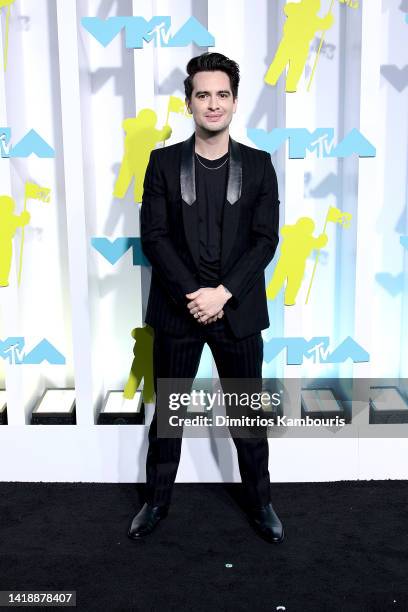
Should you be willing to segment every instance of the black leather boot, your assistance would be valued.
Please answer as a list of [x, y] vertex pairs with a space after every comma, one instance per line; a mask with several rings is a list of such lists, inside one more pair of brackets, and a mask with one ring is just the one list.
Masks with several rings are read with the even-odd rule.
[[284, 538], [284, 531], [282, 523], [274, 510], [271, 503], [268, 504], [258, 509], [253, 509], [250, 513], [250, 517], [257, 531], [263, 538], [269, 542], [278, 543], [282, 542]]
[[159, 521], [167, 516], [168, 512], [168, 506], [152, 506], [146, 503], [145, 503], [139, 512], [133, 519], [130, 527], [128, 531], [128, 537], [132, 539], [138, 539], [151, 533], [159, 522]]

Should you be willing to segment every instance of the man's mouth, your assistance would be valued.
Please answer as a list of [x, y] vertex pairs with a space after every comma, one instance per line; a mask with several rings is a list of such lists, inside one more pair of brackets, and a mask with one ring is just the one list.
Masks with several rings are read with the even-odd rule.
[[222, 115], [207, 115], [206, 118], [210, 121], [215, 121], [222, 117]]

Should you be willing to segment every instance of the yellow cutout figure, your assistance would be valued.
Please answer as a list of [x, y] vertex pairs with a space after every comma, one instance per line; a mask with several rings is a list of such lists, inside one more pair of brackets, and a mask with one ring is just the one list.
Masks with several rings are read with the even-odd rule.
[[25, 187], [25, 201], [28, 199], [33, 199], [41, 201], [45, 203], [50, 203], [51, 199], [51, 189], [40, 186], [34, 183], [26, 182]]
[[160, 141], [166, 140], [171, 137], [172, 130], [170, 126], [166, 124], [161, 131], [156, 129], [157, 117], [156, 113], [150, 109], [142, 109], [138, 114], [136, 118], [129, 118], [124, 120], [122, 124], [123, 129], [126, 133], [124, 147], [124, 154], [118, 177], [115, 184], [113, 195], [117, 198], [122, 199], [125, 195], [134, 176], [135, 179], [134, 192], [134, 202], [142, 202], [143, 186], [144, 178], [151, 151], [153, 150]]
[[14, 214], [15, 206], [15, 201], [10, 196], [0, 196], [0, 287], [7, 287], [9, 284], [9, 279], [12, 257], [12, 241], [18, 227], [23, 227], [29, 223], [30, 219], [30, 212], [24, 211], [19, 215]]
[[0, 0], [0, 9], [6, 8], [6, 21], [5, 28], [4, 51], [4, 72], [7, 68], [8, 52], [8, 46], [9, 24], [10, 14], [11, 10], [11, 6], [16, 0]]
[[[38, 185], [34, 183], [26, 182], [25, 187], [24, 212], [26, 211], [27, 203], [27, 199], [33, 199], [48, 203], [50, 202], [51, 192], [50, 188], [45, 188]], [[18, 284], [20, 287], [22, 272], [23, 252], [25, 235], [25, 231], [23, 226], [22, 235], [20, 250], [20, 258], [18, 276]]]
[[[352, 215], [351, 213], [341, 211], [341, 210], [336, 207], [330, 206], [327, 213], [325, 222], [323, 230], [324, 235], [328, 222], [331, 222], [339, 224], [345, 229], [349, 228], [351, 223]], [[317, 253], [309, 286], [305, 302], [307, 305], [309, 297], [317, 265], [319, 259], [319, 255], [320, 251], [318, 249]]]
[[170, 96], [169, 98], [166, 124], [168, 121], [170, 112], [178, 114], [191, 118], [191, 116], [188, 112], [185, 102], [181, 98], [174, 96]]
[[285, 305], [290, 306], [295, 304], [297, 295], [305, 272], [306, 260], [314, 249], [319, 249], [325, 246], [329, 240], [325, 232], [316, 238], [312, 236], [315, 226], [313, 219], [306, 217], [302, 217], [293, 225], [284, 225], [280, 232], [284, 240], [282, 244], [280, 256], [272, 278], [267, 287], [266, 294], [268, 299], [275, 299], [286, 279], [287, 281], [285, 292]]
[[133, 399], [134, 396], [143, 378], [144, 379], [143, 394], [143, 399], [144, 403], [153, 403], [154, 399], [153, 362], [153, 347], [154, 331], [152, 327], [148, 325], [141, 328], [136, 328], [132, 330], [131, 334], [135, 341], [133, 352], [134, 356], [128, 380], [125, 386], [123, 396], [127, 399]]
[[[182, 115], [189, 118], [192, 118], [192, 116], [189, 112], [187, 107], [185, 103], [182, 99], [175, 96], [170, 96], [169, 99], [168, 104], [166, 121], [166, 125], [168, 124], [170, 112]], [[163, 140], [163, 147], [165, 146], [165, 142]]]
[[[288, 93], [296, 92], [299, 80], [304, 69], [309, 52], [310, 45], [317, 32], [330, 29], [334, 22], [334, 16], [330, 13], [333, 2], [332, 2], [329, 13], [322, 19], [317, 14], [322, 6], [320, 0], [302, 0], [298, 3], [290, 2], [284, 6], [284, 11], [287, 18], [283, 28], [283, 36], [273, 60], [264, 78], [265, 83], [275, 85], [288, 63], [289, 67], [287, 74], [285, 91]], [[322, 37], [318, 52], [319, 54], [323, 38]]]

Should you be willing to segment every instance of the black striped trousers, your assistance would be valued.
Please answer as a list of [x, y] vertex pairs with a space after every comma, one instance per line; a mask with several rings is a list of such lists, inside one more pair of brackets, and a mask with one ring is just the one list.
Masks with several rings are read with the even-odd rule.
[[[168, 438], [159, 437], [157, 431], [157, 378], [181, 378], [194, 380], [197, 373], [204, 344], [208, 344], [214, 357], [223, 391], [227, 392], [222, 378], [247, 378], [256, 383], [258, 391], [262, 390], [263, 339], [260, 333], [241, 339], [235, 339], [230, 330], [227, 322], [224, 317], [205, 326], [197, 322], [191, 334], [183, 337], [172, 336], [159, 330], [154, 330], [153, 365], [154, 385], [156, 393], [156, 407], [149, 431], [149, 444], [146, 465], [146, 501], [153, 505], [169, 505], [181, 454], [182, 437]], [[256, 429], [261, 432], [259, 437], [234, 437], [232, 427], [230, 430], [237, 452], [240, 473], [248, 504], [253, 508], [262, 506], [270, 502], [270, 478], [268, 468], [269, 447], [265, 427]], [[190, 392], [191, 386], [185, 391]]]

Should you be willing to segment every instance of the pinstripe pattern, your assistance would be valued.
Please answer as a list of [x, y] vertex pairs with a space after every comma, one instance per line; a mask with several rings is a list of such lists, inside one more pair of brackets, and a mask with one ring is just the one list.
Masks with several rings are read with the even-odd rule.
[[[186, 305], [182, 308], [171, 300], [166, 290], [160, 282], [160, 277], [153, 268], [152, 271], [152, 278], [146, 312], [145, 322], [156, 330], [160, 329], [169, 333], [175, 336], [180, 336], [194, 330], [192, 318], [187, 310]], [[190, 292], [194, 291], [199, 285], [197, 280], [197, 285], [190, 288], [186, 291]]]
[[[197, 373], [201, 355], [205, 342], [207, 342], [213, 354], [224, 391], [229, 391], [222, 378], [251, 378], [252, 389], [259, 391], [262, 386], [263, 341], [260, 332], [239, 340], [234, 338], [224, 318], [206, 326], [201, 326], [197, 321], [190, 336], [176, 337], [157, 330], [155, 334], [153, 352], [154, 385], [157, 394], [157, 378], [190, 379], [192, 383]], [[149, 445], [146, 464], [147, 494], [147, 502], [156, 505], [168, 505], [171, 499], [172, 489], [176, 476], [181, 454], [182, 438], [160, 438], [157, 434], [157, 407], [149, 431]], [[246, 438], [234, 437], [232, 429], [230, 429], [237, 451], [241, 478], [247, 494], [249, 505], [255, 507], [267, 504], [270, 500], [270, 481], [268, 467], [268, 459], [269, 451], [265, 428], [261, 428], [260, 438]], [[189, 389], [178, 389], [175, 384], [173, 392], [191, 391], [191, 384]], [[232, 414], [232, 409], [227, 406], [227, 414]]]

